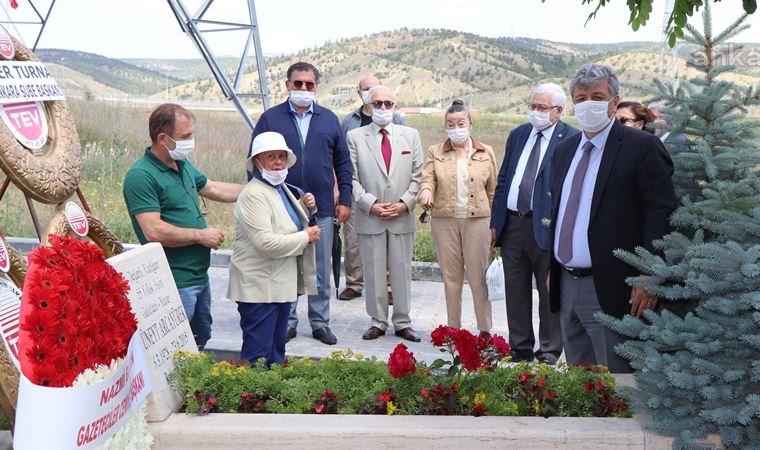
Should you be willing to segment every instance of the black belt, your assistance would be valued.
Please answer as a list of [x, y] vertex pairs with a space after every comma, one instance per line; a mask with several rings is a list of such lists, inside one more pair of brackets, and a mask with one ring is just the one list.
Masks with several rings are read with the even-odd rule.
[[571, 277], [576, 279], [581, 278], [587, 277], [592, 275], [592, 268], [573, 268], [562, 266], [562, 267]]
[[532, 217], [532, 212], [530, 211], [524, 214], [519, 213], [518, 211], [510, 210], [508, 208], [507, 212], [509, 215], [516, 216], [520, 218], [524, 219]]

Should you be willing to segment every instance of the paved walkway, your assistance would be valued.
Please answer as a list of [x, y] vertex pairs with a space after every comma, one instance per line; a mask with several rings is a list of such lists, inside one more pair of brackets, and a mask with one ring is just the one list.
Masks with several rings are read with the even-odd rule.
[[[422, 339], [420, 343], [405, 341], [393, 335], [392, 328], [387, 335], [373, 341], [364, 341], [361, 337], [371, 323], [366, 311], [363, 297], [348, 301], [337, 300], [333, 288], [330, 327], [338, 340], [337, 346], [326, 346], [312, 337], [307, 315], [307, 303], [305, 297], [298, 304], [299, 320], [298, 335], [287, 344], [287, 355], [318, 358], [328, 356], [334, 351], [349, 348], [355, 352], [385, 360], [399, 342], [404, 342], [417, 359], [431, 362], [442, 354], [430, 344], [430, 334], [438, 325], [446, 323], [443, 283], [428, 281], [412, 281], [412, 326]], [[213, 266], [210, 270], [212, 289], [212, 312], [214, 320], [211, 339], [205, 348], [219, 353], [222, 358], [238, 358], [242, 340], [236, 304], [225, 297], [228, 283], [228, 268]], [[469, 286], [464, 286], [462, 320], [464, 327], [477, 334], [477, 330]], [[507, 337], [505, 301], [493, 303], [493, 327], [492, 332]], [[538, 331], [537, 292], [534, 290], [534, 332]]]

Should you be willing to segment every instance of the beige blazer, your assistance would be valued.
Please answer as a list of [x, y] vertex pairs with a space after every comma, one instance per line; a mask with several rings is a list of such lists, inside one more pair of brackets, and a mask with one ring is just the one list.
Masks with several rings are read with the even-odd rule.
[[[415, 223], [414, 210], [425, 158], [419, 133], [416, 129], [400, 125], [392, 125], [391, 142], [392, 153], [390, 167], [387, 172], [374, 126], [370, 124], [347, 132], [347, 141], [354, 170], [353, 185], [353, 195], [355, 207], [354, 220], [354, 228], [358, 234], [378, 234], [386, 231], [396, 234], [411, 233], [415, 232]], [[375, 202], [398, 202], [404, 202], [409, 211], [394, 220], [383, 220], [368, 213]]]
[[[235, 301], [251, 303], [278, 303], [295, 301], [299, 294], [317, 295], [315, 252], [314, 245], [309, 243], [306, 231], [299, 231], [289, 215], [277, 190], [259, 179], [253, 178], [239, 195], [234, 214], [235, 224], [235, 243], [231, 261], [227, 297]], [[285, 189], [304, 228], [308, 226], [308, 218], [290, 191]]]
[[[457, 183], [457, 152], [452, 146], [450, 140], [446, 139], [443, 143], [437, 144], [430, 147], [427, 152], [425, 166], [423, 170], [420, 191], [430, 190], [433, 195], [433, 207], [430, 213], [434, 217], [456, 217]], [[472, 138], [472, 144], [473, 152], [468, 162], [468, 177], [466, 181], [468, 194], [467, 217], [474, 218], [491, 216], [491, 207], [497, 182], [497, 172], [496, 159], [492, 148]]]

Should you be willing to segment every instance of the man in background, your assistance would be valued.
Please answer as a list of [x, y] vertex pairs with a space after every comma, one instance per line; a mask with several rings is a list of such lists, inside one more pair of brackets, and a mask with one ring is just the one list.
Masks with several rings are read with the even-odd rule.
[[144, 156], [132, 165], [125, 176], [123, 194], [134, 230], [141, 244], [152, 242], [160, 243], [163, 247], [198, 348], [202, 350], [211, 336], [211, 292], [208, 275], [210, 263], [210, 250], [219, 248], [225, 237], [221, 230], [207, 226], [205, 219], [207, 211], [204, 203], [199, 203], [198, 195], [211, 200], [234, 203], [245, 185], [210, 180], [187, 160], [195, 147], [193, 136], [195, 128], [195, 118], [191, 112], [176, 104], [162, 104], [151, 113], [149, 120], [149, 133], [152, 144], [146, 148]]
[[[354, 230], [353, 219], [355, 212], [352, 211], [352, 215], [343, 225], [344, 260], [345, 274], [345, 289], [338, 294], [338, 300], [351, 300], [361, 296], [364, 288], [364, 281], [359, 250], [358, 238]], [[372, 109], [369, 96], [370, 89], [382, 83], [376, 76], [366, 75], [359, 82], [357, 92], [363, 105], [345, 117], [342, 122], [342, 128], [345, 135], [351, 130], [368, 125], [372, 123]], [[401, 115], [395, 111], [392, 122], [397, 125], [405, 125], [405, 121]], [[389, 289], [389, 303], [392, 304], [392, 294]]]
[[[313, 337], [326, 345], [334, 345], [338, 341], [329, 326], [330, 314], [330, 282], [334, 219], [341, 225], [351, 216], [352, 167], [343, 132], [337, 117], [332, 111], [317, 104], [315, 98], [320, 80], [319, 70], [310, 63], [298, 62], [288, 68], [285, 83], [289, 96], [286, 101], [267, 110], [260, 116], [253, 133], [254, 138], [263, 132], [274, 131], [283, 135], [289, 148], [297, 155], [297, 163], [286, 171], [286, 182], [314, 195], [317, 203], [316, 215], [321, 237], [316, 244], [317, 273], [319, 284], [318, 295], [308, 296], [308, 315]], [[288, 340], [297, 336], [297, 300], [292, 306], [287, 335]], [[336, 182], [339, 196], [336, 206], [333, 193]]]

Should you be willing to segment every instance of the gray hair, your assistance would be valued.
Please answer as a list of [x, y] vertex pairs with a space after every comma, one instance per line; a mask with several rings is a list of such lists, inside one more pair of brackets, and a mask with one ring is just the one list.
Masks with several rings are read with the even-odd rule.
[[381, 84], [371, 87], [368, 92], [369, 92], [370, 98], [371, 99], [374, 92], [378, 90], [384, 89], [389, 91], [392, 95], [395, 103], [396, 99], [396, 95], [394, 90], [387, 86]]
[[566, 104], [567, 98], [562, 88], [558, 85], [554, 83], [544, 83], [537, 86], [533, 91], [533, 95], [540, 95], [547, 94], [551, 95], [552, 106], [558, 106], [564, 109]]
[[607, 80], [611, 96], [614, 97], [619, 94], [619, 83], [617, 78], [610, 67], [601, 64], [591, 63], [582, 66], [572, 77], [570, 81], [570, 88], [571, 96], [573, 96], [576, 86], [580, 85], [586, 87], [591, 86], [596, 83], [603, 80]]

